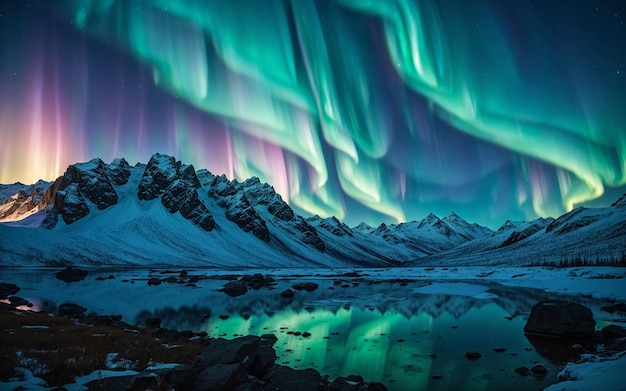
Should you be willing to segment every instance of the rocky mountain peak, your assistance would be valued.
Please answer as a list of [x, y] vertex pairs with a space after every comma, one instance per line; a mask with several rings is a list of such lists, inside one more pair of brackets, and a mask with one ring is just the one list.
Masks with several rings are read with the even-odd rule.
[[352, 236], [353, 234], [352, 230], [349, 227], [334, 216], [320, 220], [319, 226], [325, 229], [331, 233], [336, 236], [343, 236], [345, 235]]
[[251, 232], [260, 239], [266, 242], [270, 242], [270, 233], [264, 220], [256, 211], [247, 196], [243, 186], [236, 181], [229, 181], [224, 174], [220, 176], [215, 176], [210, 186], [209, 195], [216, 200], [219, 206], [225, 209], [225, 215], [227, 219], [235, 223], [245, 232]]
[[182, 216], [206, 231], [212, 231], [215, 226], [214, 218], [206, 206], [200, 200], [196, 190], [202, 186], [192, 165], [183, 165], [173, 157], [157, 153], [152, 156], [145, 169], [138, 190], [138, 199], [145, 201], [153, 200], [161, 196], [161, 201], [170, 213], [180, 212]]
[[518, 223], [516, 223], [510, 220], [506, 220], [505, 223], [504, 222], [502, 226], [500, 226], [496, 232], [501, 232], [509, 230], [513, 230], [517, 228]]
[[364, 222], [361, 222], [356, 226], [352, 228], [353, 231], [364, 232], [369, 232], [373, 229], [371, 226]]
[[151, 200], [160, 196], [170, 184], [181, 177], [179, 170], [179, 165], [173, 157], [156, 153], [150, 159], [146, 167], [139, 186], [138, 196], [140, 200]]

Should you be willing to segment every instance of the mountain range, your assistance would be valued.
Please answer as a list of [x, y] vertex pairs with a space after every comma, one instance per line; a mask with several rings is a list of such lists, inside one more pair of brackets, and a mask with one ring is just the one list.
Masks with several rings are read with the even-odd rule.
[[53, 182], [40, 181], [32, 185], [22, 184], [0, 185], [0, 265], [37, 266], [68, 264], [85, 265], [259, 267], [304, 267], [313, 266], [346, 267], [489, 265], [519, 265], [560, 262], [564, 259], [582, 258], [589, 261], [623, 258], [626, 253], [626, 195], [607, 208], [577, 208], [557, 218], [540, 218], [532, 221], [506, 222], [496, 231], [480, 225], [469, 223], [454, 213], [442, 218], [429, 214], [424, 220], [371, 227], [364, 223], [352, 228], [334, 217], [303, 217], [297, 214], [270, 185], [254, 177], [241, 182], [186, 165], [168, 155], [154, 154], [147, 164], [138, 163], [132, 167], [125, 159], [116, 159], [108, 165], [99, 159], [70, 165], [64, 174]]

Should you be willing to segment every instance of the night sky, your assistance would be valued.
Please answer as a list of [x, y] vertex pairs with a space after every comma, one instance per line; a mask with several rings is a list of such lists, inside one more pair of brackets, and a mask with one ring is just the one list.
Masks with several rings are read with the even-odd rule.
[[468, 220], [496, 228], [505, 221], [559, 215], [581, 203], [590, 206], [608, 205], [626, 190], [626, 2], [617, 0], [466, 1], [450, 0], [217, 0], [213, 1], [123, 0], [6, 1], [0, 1], [0, 183], [54, 180], [69, 164], [98, 157], [107, 162], [123, 156], [131, 163], [146, 162], [154, 152], [171, 154], [186, 163], [240, 180], [254, 175], [271, 184], [300, 214], [342, 217], [350, 226], [365, 221], [373, 225], [419, 219], [431, 212], [443, 216], [453, 211]]

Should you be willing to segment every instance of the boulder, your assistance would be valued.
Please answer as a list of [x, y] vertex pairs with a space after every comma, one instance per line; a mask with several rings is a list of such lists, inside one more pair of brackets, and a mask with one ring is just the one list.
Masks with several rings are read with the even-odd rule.
[[67, 267], [65, 270], [60, 271], [55, 274], [56, 278], [68, 283], [80, 281], [84, 279], [87, 275], [89, 271], [81, 269], [71, 267]]
[[465, 352], [465, 356], [468, 360], [472, 361], [480, 359], [482, 356], [479, 352], [475, 351]]
[[315, 283], [310, 282], [307, 282], [303, 283], [298, 283], [292, 286], [293, 289], [298, 290], [304, 290], [308, 292], [311, 292], [317, 289], [319, 285]]
[[547, 374], [548, 372], [548, 371], [543, 365], [539, 364], [534, 366], [529, 370], [533, 373], [533, 374], [539, 376], [543, 376]]
[[237, 363], [230, 364], [216, 364], [204, 369], [198, 374], [192, 390], [195, 391], [207, 391], [228, 390], [232, 390], [245, 383], [247, 379], [247, 375], [244, 369]]
[[515, 367], [514, 371], [519, 374], [523, 376], [528, 376], [530, 373], [530, 369], [524, 366], [516, 368]]
[[609, 305], [603, 306], [600, 309], [607, 312], [611, 313], [618, 312], [626, 313], [626, 303], [617, 303]]
[[158, 278], [153, 277], [149, 279], [147, 283], [149, 286], [156, 285], [160, 285], [162, 281]]
[[626, 328], [615, 325], [609, 325], [604, 327], [601, 331], [602, 334], [605, 338], [610, 339], [615, 339], [622, 338], [626, 337]]
[[295, 292], [293, 290], [289, 289], [288, 289], [279, 294], [281, 297], [286, 298], [291, 298], [295, 296]]
[[210, 367], [217, 364], [231, 364], [235, 363], [239, 364], [246, 370], [251, 366], [258, 353], [259, 347], [261, 343], [261, 338], [254, 336], [247, 336], [229, 340], [221, 338], [211, 341], [197, 358], [193, 366], [197, 369], [202, 369]]
[[6, 299], [10, 296], [16, 294], [20, 289], [16, 284], [0, 282], [0, 300]]
[[274, 344], [266, 340], [262, 340], [258, 350], [257, 355], [250, 369], [250, 374], [259, 378], [263, 377], [272, 367], [274, 365], [276, 358], [276, 353], [272, 345]]
[[268, 387], [265, 389], [276, 390], [320, 391], [326, 389], [326, 383], [318, 371], [310, 368], [307, 369], [297, 370], [284, 366], [275, 365], [263, 378], [267, 383]]
[[524, 329], [525, 333], [531, 335], [570, 338], [589, 338], [593, 337], [595, 326], [595, 321], [591, 310], [585, 306], [575, 303], [556, 300], [540, 301], [533, 306], [532, 310]]
[[247, 293], [247, 286], [242, 283], [238, 281], [230, 281], [224, 285], [224, 287], [217, 291], [223, 292], [232, 297], [234, 297], [242, 295], [246, 293]]

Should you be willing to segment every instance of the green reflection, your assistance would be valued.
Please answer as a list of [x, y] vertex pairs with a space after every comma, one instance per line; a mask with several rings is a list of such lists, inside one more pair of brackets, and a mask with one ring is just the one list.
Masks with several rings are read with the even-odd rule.
[[[272, 315], [254, 315], [247, 319], [235, 316], [222, 320], [215, 316], [208, 320], [204, 328], [211, 336], [231, 338], [236, 335], [274, 333], [278, 338], [276, 345], [278, 363], [296, 368], [312, 367], [332, 377], [360, 374], [368, 381], [381, 381], [395, 390], [435, 389], [496, 390], [505, 387], [520, 390], [551, 383], [551, 376], [542, 382], [532, 378], [510, 385], [511, 380], [520, 378], [512, 370], [522, 365], [529, 366], [533, 361], [542, 362], [555, 376], [557, 368], [533, 351], [526, 350], [530, 345], [523, 334], [524, 319], [507, 320], [508, 313], [495, 303], [488, 303], [478, 308], [472, 308], [457, 318], [446, 312], [435, 319], [424, 312], [407, 317], [392, 310], [387, 312], [353, 307], [333, 311], [323, 308], [295, 310], [288, 308]], [[464, 356], [466, 351], [479, 350], [484, 357], [476, 361], [469, 361]], [[306, 338], [290, 334], [297, 331], [312, 333]], [[492, 352], [494, 347], [506, 347], [506, 353]], [[442, 375], [443, 379], [433, 379], [433, 375]]]

